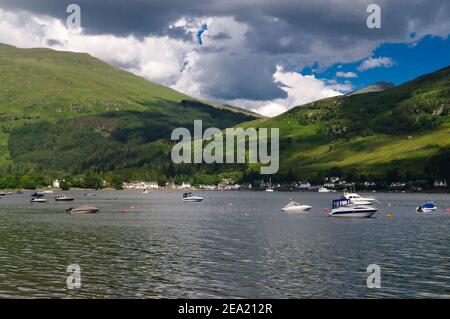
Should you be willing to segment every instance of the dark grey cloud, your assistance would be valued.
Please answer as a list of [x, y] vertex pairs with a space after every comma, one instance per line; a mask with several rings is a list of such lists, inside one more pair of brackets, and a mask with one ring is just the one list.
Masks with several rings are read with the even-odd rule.
[[268, 100], [278, 98], [285, 98], [287, 94], [278, 84], [273, 82], [273, 75], [275, 71], [275, 66], [263, 57], [250, 57], [230, 56], [226, 55], [220, 56], [214, 54], [204, 56], [200, 62], [203, 70], [196, 80], [202, 83], [202, 93], [210, 96], [216, 99], [228, 100], [239, 99], [244, 99], [257, 101], [262, 100]]
[[49, 39], [46, 41], [48, 46], [51, 46], [62, 45], [62, 42], [58, 40], [54, 39]]
[[[164, 34], [169, 24], [182, 16], [189, 17], [214, 16], [234, 16], [239, 21], [250, 24], [254, 36], [265, 36], [268, 26], [273, 30], [272, 34], [287, 34], [294, 37], [306, 33], [329, 37], [343, 37], [350, 36], [355, 39], [360, 37], [378, 39], [395, 38], [404, 35], [410, 22], [414, 21], [418, 28], [426, 28], [445, 18], [450, 19], [450, 4], [448, 0], [400, 0], [396, 1], [384, 0], [347, 1], [323, 0], [306, 1], [280, 0], [275, 1], [269, 0], [188, 0], [103, 0], [0, 0], [0, 7], [12, 9], [21, 9], [52, 16], [63, 20], [67, 18], [66, 7], [72, 3], [77, 3], [82, 7], [83, 26], [89, 33], [105, 33], [119, 35], [133, 34], [142, 36], [150, 34]], [[383, 12], [383, 28], [374, 32], [365, 27], [367, 5], [374, 2], [381, 5]], [[271, 38], [267, 37], [267, 41], [273, 43]], [[262, 47], [269, 47], [266, 43]]]
[[230, 39], [231, 37], [230, 35], [224, 32], [219, 32], [219, 33], [213, 36], [212, 38], [215, 40], [223, 40]]

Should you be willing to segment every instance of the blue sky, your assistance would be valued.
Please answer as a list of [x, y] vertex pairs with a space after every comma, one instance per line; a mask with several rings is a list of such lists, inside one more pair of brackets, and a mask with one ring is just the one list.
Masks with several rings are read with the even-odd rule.
[[343, 83], [346, 80], [351, 82], [355, 89], [359, 89], [376, 82], [381, 81], [391, 82], [398, 85], [416, 78], [421, 75], [426, 74], [450, 65], [450, 37], [444, 38], [433, 36], [426, 36], [417, 42], [409, 43], [397, 43], [399, 44], [385, 43], [381, 44], [373, 53], [374, 58], [386, 57], [394, 60], [394, 65], [390, 67], [378, 67], [362, 71], [357, 70], [363, 60], [354, 63], [344, 64], [337, 64], [323, 71], [315, 72], [311, 71], [321, 65], [318, 64], [305, 68], [300, 72], [304, 75], [308, 75], [314, 73], [318, 78], [327, 79], [335, 79], [337, 72], [352, 72], [357, 74], [357, 78], [338, 78], [339, 83]]

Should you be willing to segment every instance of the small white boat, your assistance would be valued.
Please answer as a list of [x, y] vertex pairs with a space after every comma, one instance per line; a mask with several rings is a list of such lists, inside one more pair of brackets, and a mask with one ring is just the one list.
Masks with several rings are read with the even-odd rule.
[[272, 187], [272, 182], [270, 178], [269, 180], [269, 184], [265, 191], [268, 192], [274, 192], [274, 189]]
[[370, 206], [355, 204], [350, 200], [346, 199], [339, 199], [337, 200], [333, 200], [332, 207], [332, 211], [328, 215], [332, 217], [341, 217], [362, 218], [368, 218], [374, 215], [379, 209]]
[[47, 199], [43, 198], [38, 198], [36, 197], [31, 199], [31, 203], [46, 203], [47, 201]]
[[96, 213], [100, 210], [98, 208], [90, 206], [80, 206], [82, 207], [74, 208], [70, 208], [66, 210], [68, 213], [75, 214], [91, 214]]
[[183, 201], [188, 202], [199, 202], [203, 201], [203, 198], [198, 196], [193, 196], [192, 193], [184, 193], [183, 196]]
[[52, 194], [55, 192], [52, 190], [45, 190], [40, 193], [42, 194]]
[[73, 201], [74, 199], [74, 198], [66, 196], [67, 195], [60, 195], [56, 197], [55, 196], [55, 201]]
[[327, 193], [331, 191], [325, 187], [320, 187], [318, 190], [318, 192], [323, 193]]
[[373, 203], [376, 199], [375, 198], [363, 197], [355, 193], [349, 193], [345, 191], [344, 190], [343, 198], [353, 201], [351, 202], [358, 205], [372, 205]]
[[421, 212], [425, 213], [429, 212], [433, 212], [437, 210], [437, 206], [432, 202], [428, 202], [423, 205], [417, 207], [416, 210], [417, 212]]
[[145, 194], [147, 194], [151, 192], [147, 189], [146, 189], [142, 192]]
[[308, 205], [302, 205], [297, 202], [293, 201], [290, 201], [287, 205], [282, 208], [281, 210], [285, 212], [296, 212], [300, 213], [301, 212], [306, 212], [313, 208], [312, 207]]
[[96, 193], [86, 193], [88, 194], [84, 194], [84, 196], [88, 197], [92, 197], [96, 196]]

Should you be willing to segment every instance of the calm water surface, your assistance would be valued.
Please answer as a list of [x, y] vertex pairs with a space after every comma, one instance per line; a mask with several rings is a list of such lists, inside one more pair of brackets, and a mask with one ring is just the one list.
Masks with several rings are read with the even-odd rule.
[[[445, 213], [445, 208], [450, 207], [450, 196], [442, 194], [373, 194], [381, 203], [375, 219], [330, 219], [323, 211], [338, 194], [324, 193], [196, 192], [206, 199], [201, 203], [183, 203], [179, 192], [157, 192], [149, 194], [134, 192], [102, 191], [95, 197], [85, 197], [82, 192], [68, 192], [76, 199], [74, 203], [57, 204], [51, 200], [46, 204], [29, 204], [30, 193], [2, 197], [0, 201], [0, 297], [87, 298], [206, 298], [218, 297], [237, 298], [352, 298], [409, 297], [450, 298], [450, 213]], [[69, 264], [80, 264], [82, 276], [82, 289], [74, 291], [66, 290], [66, 269]], [[313, 205], [313, 210], [307, 214], [282, 214], [279, 209], [288, 202], [290, 197], [302, 203]], [[381, 267], [381, 289], [368, 289], [366, 267], [374, 263]], [[66, 208], [84, 204], [95, 205], [102, 211], [94, 215], [71, 215], [64, 212]], [[417, 214], [414, 207], [428, 200], [434, 200], [440, 209], [437, 213]], [[387, 218], [387, 212], [392, 212], [392, 219]]]

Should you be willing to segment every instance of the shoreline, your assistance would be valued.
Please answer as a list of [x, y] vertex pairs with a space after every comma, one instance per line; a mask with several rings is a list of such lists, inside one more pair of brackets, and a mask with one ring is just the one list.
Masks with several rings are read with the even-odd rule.
[[[13, 195], [19, 192], [40, 192], [44, 191], [63, 192], [67, 192], [71, 191], [93, 193], [101, 191], [113, 191], [124, 192], [143, 193], [146, 189], [124, 189], [120, 190], [112, 188], [94, 189], [75, 188], [71, 188], [68, 190], [63, 190], [56, 188], [40, 188], [36, 189], [2, 189], [0, 192], [7, 193], [2, 196], [8, 196]], [[164, 188], [148, 190], [148, 193], [156, 193], [161, 192], [161, 193], [184, 192], [265, 192], [265, 189], [251, 190], [247, 189], [243, 190], [235, 189], [230, 190], [222, 189], [202, 189], [193, 187], [188, 189], [175, 189], [177, 188], [170, 189]], [[450, 190], [444, 190], [411, 191], [406, 190], [404, 191], [380, 190], [372, 191], [374, 190], [356, 190], [357, 193], [364, 193], [375, 194], [379, 193], [394, 194], [450, 194]], [[321, 193], [317, 191], [291, 190], [274, 190], [275, 193]], [[336, 191], [324, 192], [321, 194], [338, 194], [343, 193], [344, 190], [334, 190]]]

